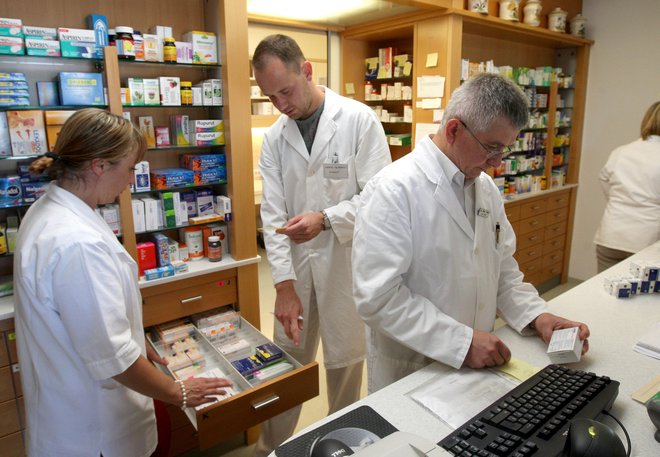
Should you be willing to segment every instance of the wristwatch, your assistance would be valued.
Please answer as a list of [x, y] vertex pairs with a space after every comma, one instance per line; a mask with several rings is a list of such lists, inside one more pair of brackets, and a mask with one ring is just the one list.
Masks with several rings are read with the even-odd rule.
[[331, 229], [331, 224], [329, 219], [325, 211], [323, 209], [321, 212], [323, 216], [322, 226], [322, 230], [325, 231]]

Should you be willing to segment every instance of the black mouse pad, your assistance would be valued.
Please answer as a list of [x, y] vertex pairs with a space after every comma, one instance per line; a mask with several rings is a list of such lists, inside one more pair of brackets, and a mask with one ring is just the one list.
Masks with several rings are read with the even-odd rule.
[[398, 430], [369, 406], [361, 406], [323, 425], [279, 447], [275, 451], [276, 457], [311, 457], [315, 445], [322, 440], [330, 438], [340, 441], [351, 447], [356, 451]]

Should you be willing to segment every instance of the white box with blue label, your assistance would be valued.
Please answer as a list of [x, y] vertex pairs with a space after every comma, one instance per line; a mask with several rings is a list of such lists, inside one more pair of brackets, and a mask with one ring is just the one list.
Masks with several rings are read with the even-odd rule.
[[22, 202], [22, 190], [19, 176], [15, 175], [16, 176], [6, 176], [0, 177], [0, 207], [7, 207], [20, 205]]
[[96, 58], [97, 53], [96, 38], [94, 30], [66, 28], [60, 27], [58, 30], [58, 37], [60, 41], [61, 52], [63, 57], [80, 58], [85, 58], [89, 59]]

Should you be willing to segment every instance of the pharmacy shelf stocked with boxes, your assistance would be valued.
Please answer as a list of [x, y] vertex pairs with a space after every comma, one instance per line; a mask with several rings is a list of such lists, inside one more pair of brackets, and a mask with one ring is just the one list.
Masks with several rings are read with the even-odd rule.
[[[247, 43], [247, 9], [245, 1], [199, 0], [150, 0], [123, 5], [100, 6], [92, 12], [84, 0], [56, 0], [45, 3], [30, 0], [9, 4], [2, 16], [21, 22], [21, 47], [0, 49], [0, 62], [3, 73], [24, 73], [12, 90], [28, 92], [0, 93], [2, 119], [20, 124], [34, 126], [42, 119], [45, 143], [30, 145], [31, 151], [14, 152], [12, 143], [0, 142], [7, 158], [0, 160], [1, 170], [21, 178], [22, 164], [52, 148], [51, 140], [69, 115], [82, 107], [97, 106], [127, 118], [145, 133], [149, 146], [145, 161], [137, 165], [135, 186], [122, 193], [115, 204], [98, 209], [146, 274], [140, 279], [145, 327], [157, 326], [227, 305], [241, 315], [240, 333], [249, 336], [250, 352], [270, 342], [259, 334], [258, 259], [256, 246], [250, 135], [249, 70]], [[204, 409], [201, 415], [190, 411], [196, 430], [177, 407], [168, 408], [172, 423], [172, 456], [198, 446], [205, 448], [245, 429], [248, 443], [257, 439], [255, 425], [318, 394], [318, 364], [302, 366], [290, 360], [292, 370], [256, 385], [240, 375], [218, 352], [216, 367], [235, 381], [236, 392], [229, 398]], [[26, 210], [25, 192], [21, 189], [20, 208], [0, 209], [0, 219], [12, 224]], [[26, 33], [50, 33], [56, 31], [37, 53], [26, 39]], [[192, 332], [200, 355], [217, 353], [204, 334]], [[70, 100], [64, 83], [82, 86], [75, 95], [90, 97], [92, 91], [103, 98]], [[0, 256], [0, 274], [11, 274], [11, 256]], [[77, 40], [76, 55], [64, 56], [72, 50], [64, 42]], [[78, 77], [62, 78], [61, 73], [83, 73]], [[13, 329], [11, 318], [0, 322]], [[99, 48], [106, 38], [108, 46]]]

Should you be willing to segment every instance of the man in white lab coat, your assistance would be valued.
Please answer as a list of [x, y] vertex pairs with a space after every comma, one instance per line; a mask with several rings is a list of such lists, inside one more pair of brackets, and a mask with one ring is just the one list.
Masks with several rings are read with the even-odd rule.
[[369, 391], [374, 392], [435, 360], [458, 369], [463, 366], [475, 368], [505, 364], [511, 357], [509, 349], [492, 332], [497, 312], [515, 331], [537, 333], [547, 344], [554, 329], [580, 326], [579, 336], [584, 341], [583, 354], [587, 349], [588, 326], [549, 314], [544, 302], [533, 287], [525, 282], [514, 258], [515, 235], [506, 217], [499, 190], [485, 171], [498, 165], [529, 119], [525, 96], [515, 84], [498, 75], [480, 75], [463, 84], [452, 96], [437, 134], [422, 139], [412, 152], [383, 170], [371, 180], [363, 192], [355, 227], [353, 258], [354, 293], [359, 312], [369, 327], [368, 346]]
[[[268, 258], [276, 291], [275, 316], [275, 342], [303, 364], [315, 360], [319, 339], [323, 340], [324, 360], [327, 376], [329, 408], [331, 413], [359, 399], [363, 361], [366, 353], [364, 325], [357, 313], [352, 295], [350, 256], [354, 222], [360, 192], [370, 178], [392, 161], [382, 126], [373, 111], [365, 105], [338, 95], [327, 88], [316, 86], [312, 79], [312, 68], [293, 39], [281, 34], [264, 38], [254, 51], [253, 62], [255, 79], [263, 92], [283, 114], [264, 136], [259, 166], [263, 181], [261, 215]], [[300, 411], [299, 406], [264, 423], [255, 455], [266, 455], [293, 433]]]

